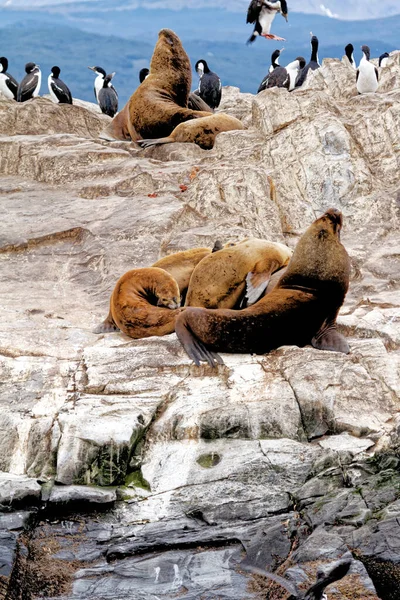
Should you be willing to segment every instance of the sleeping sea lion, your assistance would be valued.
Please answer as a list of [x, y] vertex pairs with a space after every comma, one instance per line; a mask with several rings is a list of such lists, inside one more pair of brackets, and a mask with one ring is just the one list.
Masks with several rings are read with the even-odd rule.
[[348, 289], [350, 272], [349, 256], [340, 241], [340, 232], [342, 225], [342, 215], [339, 210], [331, 208], [311, 225], [299, 240], [285, 273], [280, 279], [274, 290], [254, 305], [241, 311], [222, 309], [187, 308], [176, 318], [175, 331], [187, 354], [199, 365], [202, 359], [214, 367], [223, 362], [220, 356], [214, 352], [250, 353], [263, 354], [282, 345], [296, 345], [301, 347], [311, 343], [318, 348], [348, 353], [349, 347], [346, 340], [335, 330], [335, 321]]
[[225, 131], [240, 130], [244, 129], [242, 122], [235, 117], [221, 113], [215, 114], [182, 123], [177, 126], [168, 137], [138, 140], [138, 143], [141, 147], [146, 148], [154, 145], [178, 142], [185, 143], [195, 143], [202, 148], [207, 150], [213, 148], [215, 141], [215, 137], [220, 133]]
[[124, 109], [115, 117], [106, 130], [106, 135], [118, 139], [131, 139], [135, 141], [142, 138], [163, 138], [169, 136], [176, 126], [183, 122], [213, 114], [206, 111], [200, 111], [189, 109], [188, 104], [192, 78], [190, 60], [177, 35], [169, 29], [161, 29], [150, 64], [150, 73], [133, 94]]
[[185, 302], [186, 306], [210, 308], [234, 308], [243, 297], [245, 307], [253, 304], [259, 299], [266, 289], [270, 278], [273, 273], [289, 263], [292, 253], [291, 249], [283, 244], [270, 242], [262, 239], [250, 238], [230, 247], [226, 247], [206, 257], [197, 265], [192, 274]]
[[137, 339], [153, 336], [161, 336], [174, 332], [175, 317], [180, 312], [180, 294], [178, 285], [174, 278], [164, 270], [156, 267], [132, 269], [119, 278], [112, 294], [110, 302], [110, 313], [105, 322], [95, 332], [100, 333], [106, 331], [105, 326], [110, 325], [108, 331], [119, 329], [132, 338]]
[[[188, 288], [190, 278], [195, 267], [203, 258], [212, 252], [211, 248], [195, 248], [175, 253], [164, 257], [155, 262], [152, 266], [163, 270], [169, 273], [176, 282], [178, 286], [181, 298], [184, 299]], [[114, 291], [111, 297], [109, 313], [104, 321], [92, 331], [97, 334], [118, 331], [119, 328], [113, 318], [113, 301], [115, 300]], [[130, 273], [135, 273], [135, 284], [138, 285], [139, 279], [143, 275], [143, 286], [148, 280], [148, 269], [134, 269], [133, 271], [129, 271], [124, 277]]]

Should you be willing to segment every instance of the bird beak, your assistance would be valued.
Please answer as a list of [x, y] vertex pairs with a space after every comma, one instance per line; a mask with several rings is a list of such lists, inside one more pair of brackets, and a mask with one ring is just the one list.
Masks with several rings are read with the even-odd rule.
[[95, 72], [95, 67], [90, 67], [90, 66], [87, 68]]
[[285, 19], [287, 23], [288, 21], [288, 14], [286, 13], [282, 13], [282, 15]]
[[116, 74], [116, 72], [114, 72], [111, 74], [111, 78], [113, 78]]
[[310, 37], [314, 36], [313, 35], [313, 34], [310, 30]]
[[283, 52], [285, 50], [284, 46], [280, 51], [281, 52]]

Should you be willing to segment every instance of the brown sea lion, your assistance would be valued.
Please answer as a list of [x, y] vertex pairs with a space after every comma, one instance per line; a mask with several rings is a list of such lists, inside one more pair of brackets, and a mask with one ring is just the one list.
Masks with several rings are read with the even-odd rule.
[[[177, 35], [169, 29], [161, 29], [150, 64], [150, 73], [133, 94], [125, 107], [114, 119], [106, 130], [106, 134], [117, 139], [131, 139], [135, 141], [142, 138], [161, 138], [169, 136], [176, 126], [183, 122], [210, 115], [205, 111], [198, 111], [187, 108], [192, 78], [190, 61]], [[124, 138], [128, 131], [129, 137]]]
[[138, 140], [139, 145], [145, 148], [159, 144], [165, 144], [177, 142], [186, 143], [195, 143], [204, 149], [212, 149], [214, 145], [216, 136], [220, 133], [225, 131], [240, 130], [244, 129], [242, 122], [235, 117], [222, 113], [218, 113], [179, 124], [169, 136], [156, 139], [148, 139]]
[[181, 296], [186, 294], [191, 276], [195, 268], [207, 255], [211, 254], [212, 250], [211, 248], [201, 247], [178, 252], [164, 257], [155, 262], [152, 266], [163, 269], [172, 275], [172, 276], [178, 284]]
[[340, 232], [342, 225], [342, 213], [332, 208], [310, 226], [299, 240], [286, 271], [273, 291], [252, 306], [240, 311], [224, 309], [209, 310], [202, 308], [187, 308], [176, 318], [175, 331], [185, 350], [198, 366], [203, 359], [213, 367], [224, 362], [216, 352], [249, 353], [263, 354], [282, 345], [296, 345], [301, 347], [311, 343], [318, 348], [348, 353], [349, 347], [346, 340], [335, 329], [335, 321], [348, 289], [350, 272], [350, 261], [347, 253], [340, 241]]
[[[206, 256], [212, 252], [211, 248], [196, 248], [178, 252], [164, 257], [160, 259], [152, 265], [169, 273], [176, 282], [178, 286], [181, 298], [184, 299], [186, 294], [192, 272], [198, 263]], [[97, 334], [113, 332], [118, 330], [119, 328], [114, 320], [112, 306], [114, 292], [111, 297], [109, 313], [104, 321], [92, 331]], [[147, 269], [135, 269], [127, 273], [135, 273], [135, 280], [136, 284], [142, 273], [145, 282], [148, 276]]]
[[102, 331], [95, 330], [97, 334], [108, 330], [104, 328], [108, 322], [109, 327], [108, 331], [119, 329], [132, 338], [137, 339], [153, 336], [162, 336], [173, 332], [175, 319], [180, 310], [180, 296], [178, 284], [172, 276], [163, 269], [153, 267], [130, 270], [119, 279], [112, 294], [110, 302], [110, 313], [106, 320], [98, 329], [103, 327]]
[[186, 306], [210, 308], [235, 308], [244, 295], [243, 306], [249, 306], [257, 301], [266, 289], [271, 275], [280, 268], [288, 264], [293, 252], [286, 245], [255, 238], [249, 238], [231, 247], [226, 247], [206, 257], [197, 265], [192, 274], [185, 302]]

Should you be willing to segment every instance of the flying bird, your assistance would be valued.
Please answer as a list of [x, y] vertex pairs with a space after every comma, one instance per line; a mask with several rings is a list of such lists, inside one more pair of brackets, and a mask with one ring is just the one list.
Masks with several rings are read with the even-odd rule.
[[57, 103], [72, 104], [72, 97], [71, 93], [69, 89], [63, 81], [59, 78], [60, 72], [60, 68], [57, 66], [52, 66], [51, 73], [48, 78], [48, 84], [49, 92], [53, 102]]
[[241, 565], [241, 568], [259, 575], [265, 576], [279, 584], [291, 594], [290, 600], [324, 600], [328, 599], [324, 591], [326, 587], [346, 576], [351, 566], [352, 559], [343, 559], [333, 565], [327, 573], [320, 571], [317, 574], [317, 581], [305, 592], [299, 592], [297, 588], [293, 583], [282, 577], [258, 568], [247, 565]]
[[272, 23], [277, 13], [280, 12], [287, 22], [288, 9], [286, 0], [278, 0], [274, 1], [266, 0], [251, 0], [248, 10], [246, 23], [255, 24], [253, 32], [247, 43], [252, 43], [259, 36], [279, 41], [284, 41], [284, 38], [282, 38], [270, 33]]

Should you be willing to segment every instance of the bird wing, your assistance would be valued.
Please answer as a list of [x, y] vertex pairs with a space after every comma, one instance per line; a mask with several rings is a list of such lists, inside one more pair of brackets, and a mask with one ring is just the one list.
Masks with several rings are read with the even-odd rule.
[[246, 23], [255, 23], [258, 19], [263, 4], [263, 0], [251, 0], [251, 1], [248, 8], [247, 14], [247, 18]]
[[111, 84], [110, 89], [111, 87], [114, 91], [117, 98], [118, 100], [118, 94], [114, 86]]
[[257, 94], [266, 89], [267, 87], [268, 82], [270, 75], [270, 73], [268, 73], [264, 78], [260, 84], [259, 88], [258, 89]]
[[118, 110], [118, 97], [113, 92], [113, 88], [111, 87], [109, 88], [102, 88], [99, 93], [99, 104], [101, 109], [103, 113], [108, 115], [112, 117], [115, 115]]
[[14, 77], [7, 73], [4, 74], [8, 77], [5, 81], [6, 84], [9, 90], [13, 93], [15, 99], [17, 97], [18, 83], [15, 79]]
[[57, 84], [53, 79], [51, 83], [52, 90], [59, 101], [60, 102], [65, 102], [66, 100], [70, 103], [72, 103], [72, 97], [71, 93], [69, 89], [63, 81], [59, 80], [57, 80]]
[[379, 81], [379, 73], [377, 68], [375, 66], [375, 72], [377, 81]]
[[360, 73], [359, 69], [357, 69], [356, 76], [356, 82], [358, 82], [359, 75]]
[[218, 107], [220, 103], [222, 94], [222, 87], [220, 79], [215, 73], [210, 73], [201, 78], [199, 86], [200, 93], [200, 97], [213, 109]]
[[38, 75], [35, 73], [31, 74], [27, 74], [21, 82], [18, 88], [18, 97], [22, 99], [28, 96], [30, 98], [35, 90], [37, 86], [38, 82]]
[[327, 574], [328, 575], [322, 575], [318, 581], [314, 585], [309, 588], [304, 597], [304, 600], [320, 600], [322, 597], [324, 589], [329, 585], [341, 579], [346, 576], [349, 570], [352, 563], [352, 559], [346, 559], [335, 564]]

